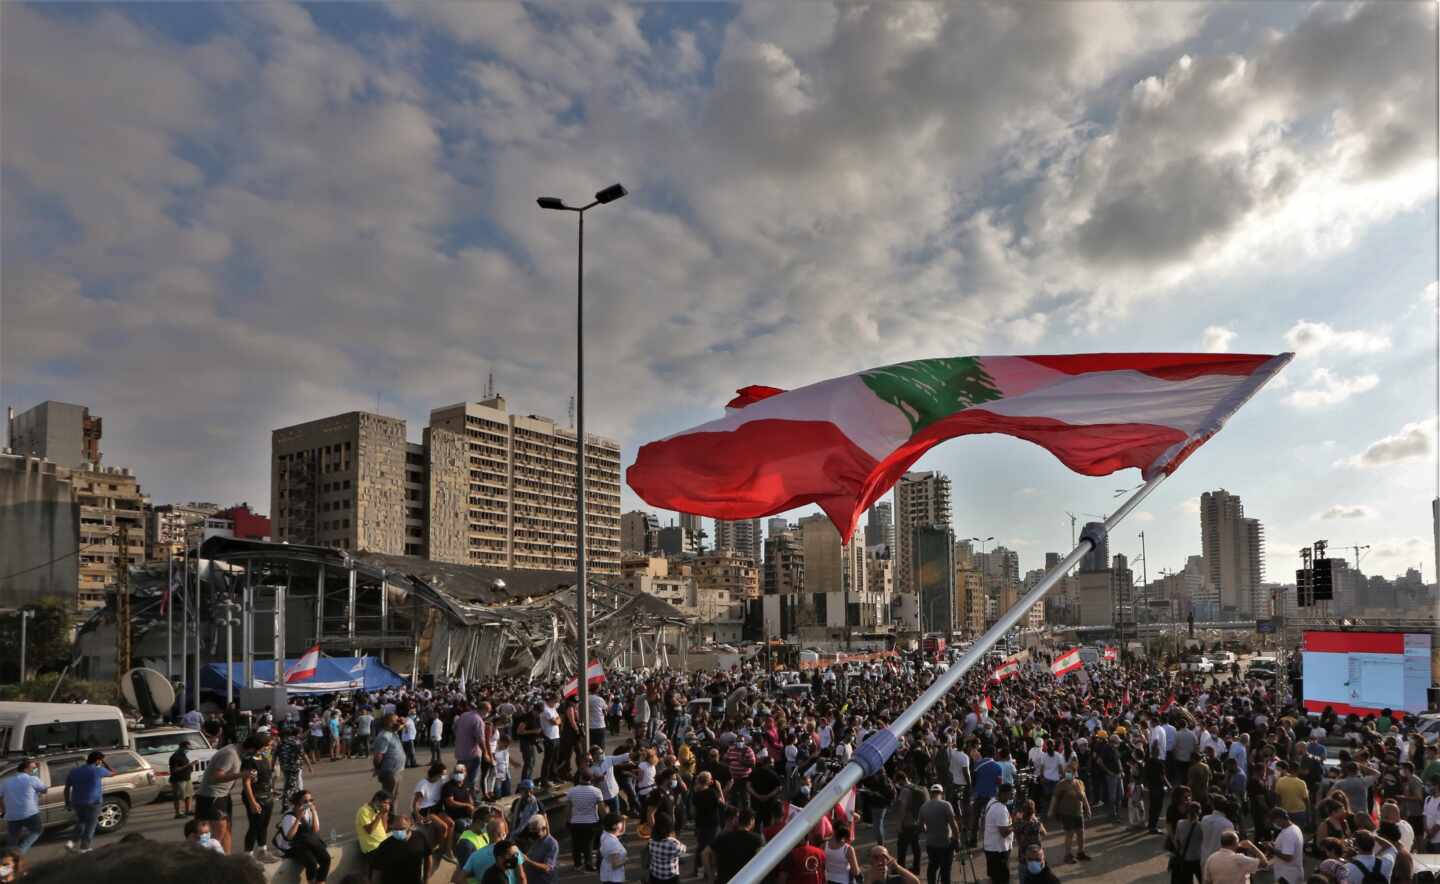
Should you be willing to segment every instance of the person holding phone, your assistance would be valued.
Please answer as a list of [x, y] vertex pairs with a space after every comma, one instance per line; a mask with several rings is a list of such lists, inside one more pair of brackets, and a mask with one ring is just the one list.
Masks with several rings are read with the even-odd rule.
[[307, 790], [300, 790], [292, 796], [289, 809], [282, 817], [274, 842], [281, 855], [301, 865], [310, 884], [323, 884], [329, 874], [331, 859], [328, 850], [319, 835], [320, 819], [312, 794]]
[[883, 844], [875, 844], [870, 851], [869, 874], [866, 879], [874, 884], [919, 884], [919, 877], [899, 863], [889, 852]]

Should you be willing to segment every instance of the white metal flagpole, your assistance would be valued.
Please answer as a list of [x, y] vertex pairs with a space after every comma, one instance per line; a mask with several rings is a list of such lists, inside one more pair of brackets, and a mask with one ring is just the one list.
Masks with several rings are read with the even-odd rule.
[[846, 794], [862, 780], [879, 770], [897, 747], [899, 739], [915, 725], [927, 711], [960, 682], [965, 673], [1036, 604], [1096, 545], [1096, 541], [1108, 533], [1166, 478], [1166, 473], [1160, 473], [1146, 482], [1104, 521], [1099, 537], [1083, 531], [1080, 541], [1066, 558], [1051, 570], [989, 629], [913, 703], [886, 728], [872, 735], [854, 754], [851, 761], [731, 879], [731, 884], [759, 884]]

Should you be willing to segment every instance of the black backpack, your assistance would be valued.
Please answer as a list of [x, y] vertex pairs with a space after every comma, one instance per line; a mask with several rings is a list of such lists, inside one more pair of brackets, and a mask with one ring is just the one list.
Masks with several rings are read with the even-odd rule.
[[1372, 864], [1368, 867], [1353, 859], [1349, 861], [1350, 864], [1360, 869], [1362, 873], [1362, 880], [1361, 884], [1389, 884], [1389, 878], [1384, 875], [1380, 870], [1380, 860], [1372, 856]]

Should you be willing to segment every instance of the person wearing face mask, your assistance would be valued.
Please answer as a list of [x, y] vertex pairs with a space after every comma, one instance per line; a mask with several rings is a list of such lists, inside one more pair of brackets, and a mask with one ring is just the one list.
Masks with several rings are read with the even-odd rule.
[[1019, 884], [1059, 884], [1059, 880], [1047, 863], [1043, 847], [1037, 844], [1032, 844], [1022, 853], [1019, 866]]
[[301, 865], [310, 884], [323, 884], [329, 874], [331, 859], [328, 850], [319, 835], [320, 818], [311, 793], [306, 789], [293, 794], [289, 811], [281, 819], [274, 842], [281, 855]]
[[34, 759], [26, 759], [21, 762], [16, 773], [0, 782], [0, 813], [6, 820], [9, 839], [22, 857], [43, 833], [43, 825], [39, 807], [39, 799], [46, 791], [45, 783], [35, 774], [38, 766]]
[[542, 806], [534, 794], [534, 784], [529, 778], [520, 781], [517, 797], [511, 807], [511, 831], [524, 831], [528, 825], [530, 819], [542, 811]]
[[[1078, 860], [1087, 861], [1092, 858], [1085, 852], [1085, 819], [1091, 814], [1091, 807], [1083, 783], [1077, 777], [1076, 762], [1072, 761], [1065, 766], [1062, 778], [1053, 790], [1048, 815], [1059, 820], [1065, 832], [1066, 864]], [[1072, 851], [1072, 847], [1079, 848]]]
[[9, 884], [24, 876], [26, 872], [24, 857], [16, 849], [6, 849], [0, 852], [0, 884]]
[[466, 771], [463, 765], [456, 765], [444, 782], [441, 792], [441, 804], [446, 815], [454, 821], [456, 831], [461, 832], [468, 828], [476, 813], [477, 808], [472, 791], [464, 786]]
[[222, 855], [227, 853], [220, 841], [212, 836], [210, 821], [196, 817], [185, 824], [184, 831], [186, 841], [192, 845], [201, 849], [209, 850]]
[[416, 820], [432, 823], [438, 830], [438, 842], [443, 845], [447, 857], [453, 859], [449, 846], [455, 823], [443, 812], [442, 793], [445, 782], [446, 766], [443, 762], [436, 762], [429, 766], [425, 777], [418, 782], [414, 790], [412, 800], [412, 817]]

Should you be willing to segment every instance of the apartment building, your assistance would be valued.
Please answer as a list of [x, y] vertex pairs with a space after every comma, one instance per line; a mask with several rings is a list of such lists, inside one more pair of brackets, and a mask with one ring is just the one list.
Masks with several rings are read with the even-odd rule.
[[[553, 420], [533, 415], [523, 416], [509, 413], [504, 397], [496, 396], [481, 402], [467, 402], [431, 410], [430, 431], [445, 430], [465, 437], [469, 457], [468, 563], [495, 567], [564, 570], [576, 567], [576, 438], [573, 430], [557, 426]], [[586, 550], [588, 570], [598, 574], [619, 574], [621, 546], [620, 523], [620, 449], [617, 441], [588, 434], [584, 444], [586, 479]]]
[[217, 504], [206, 502], [188, 502], [182, 503], [157, 505], [150, 508], [146, 515], [146, 533], [147, 557], [152, 560], [163, 560], [180, 556], [188, 545], [193, 544], [202, 533], [207, 520], [219, 512], [221, 508]]
[[118, 585], [122, 533], [126, 535], [125, 552], [131, 566], [138, 566], [146, 560], [145, 510], [148, 504], [137, 479], [128, 468], [88, 466], [70, 471], [70, 476], [80, 515], [79, 538], [78, 584], [75, 597], [76, 607], [82, 611], [103, 607], [107, 591], [113, 591]]
[[730, 550], [749, 558], [758, 565], [763, 555], [763, 537], [761, 523], [759, 519], [729, 521], [716, 519], [715, 525], [714, 549], [718, 551]]
[[896, 562], [895, 575], [895, 591], [912, 593], [917, 591], [914, 550], [916, 529], [934, 527], [946, 530], [951, 529], [951, 484], [948, 477], [936, 471], [904, 473], [894, 488], [894, 518], [895, 546], [892, 552]]
[[17, 415], [12, 408], [8, 414], [8, 447], [14, 454], [46, 459], [64, 468], [75, 469], [99, 465], [101, 461], [100, 443], [103, 427], [101, 418], [92, 415], [86, 406], [47, 400]]
[[717, 551], [703, 554], [693, 559], [690, 563], [698, 590], [702, 593], [711, 591], [728, 593], [734, 600], [743, 601], [760, 598], [760, 570], [756, 562], [746, 556], [727, 551]]

